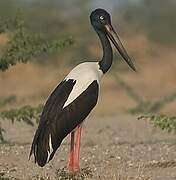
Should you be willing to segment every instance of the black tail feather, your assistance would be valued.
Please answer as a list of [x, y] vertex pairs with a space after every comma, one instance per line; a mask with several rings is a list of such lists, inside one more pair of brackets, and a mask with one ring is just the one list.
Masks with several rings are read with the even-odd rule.
[[32, 143], [31, 150], [29, 156], [29, 160], [32, 154], [34, 154], [35, 162], [36, 164], [36, 161], [38, 165], [42, 167], [47, 163], [49, 146], [48, 144], [49, 140], [49, 133], [48, 129], [44, 127], [45, 125], [41, 128], [38, 128], [35, 135]]
[[[42, 128], [38, 128], [34, 137], [31, 148], [29, 156], [29, 161], [32, 154], [34, 154], [35, 162], [36, 163], [40, 166], [42, 167], [46, 165], [53, 157], [57, 149], [60, 145], [62, 141], [62, 139], [60, 142], [59, 138], [58, 138], [51, 133], [50, 132], [49, 128], [44, 125], [43, 126]], [[49, 151], [51, 151], [49, 145], [49, 139], [51, 135], [52, 150], [52, 152]], [[54, 143], [57, 142], [56, 144]]]

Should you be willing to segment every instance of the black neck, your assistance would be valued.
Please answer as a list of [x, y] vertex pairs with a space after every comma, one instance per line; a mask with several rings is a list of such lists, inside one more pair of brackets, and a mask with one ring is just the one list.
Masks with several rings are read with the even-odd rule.
[[106, 73], [109, 69], [111, 67], [112, 63], [113, 56], [112, 49], [110, 42], [108, 38], [105, 34], [105, 33], [102, 32], [97, 30], [98, 31], [96, 31], [101, 41], [102, 46], [103, 50], [103, 56], [101, 61], [99, 62], [100, 68], [103, 72], [104, 73]]

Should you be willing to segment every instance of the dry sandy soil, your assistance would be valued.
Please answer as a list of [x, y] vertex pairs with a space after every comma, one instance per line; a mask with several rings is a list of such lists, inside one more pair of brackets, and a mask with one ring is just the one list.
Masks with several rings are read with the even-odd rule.
[[[176, 179], [176, 146], [175, 135], [170, 135], [157, 129], [154, 129], [148, 122], [136, 120], [136, 117], [124, 115], [115, 115], [117, 116], [100, 117], [90, 116], [85, 123], [82, 139], [81, 160], [81, 167], [89, 169], [93, 175], [87, 179], [115, 179], [119, 180], [133, 179], [172, 180]], [[28, 158], [30, 147], [35, 128], [30, 128], [26, 125], [22, 123], [11, 125], [6, 122], [3, 127], [9, 130], [7, 135], [6, 133], [6, 139], [10, 141], [10, 144], [5, 144], [0, 146], [0, 174], [4, 172], [7, 177], [22, 179], [26, 180], [31, 179], [56, 179], [63, 178], [63, 176], [56, 175], [57, 170], [61, 169], [67, 165], [67, 158], [69, 147], [69, 138], [68, 136], [51, 162], [43, 168], [38, 167], [33, 161], [33, 157], [29, 162]]]

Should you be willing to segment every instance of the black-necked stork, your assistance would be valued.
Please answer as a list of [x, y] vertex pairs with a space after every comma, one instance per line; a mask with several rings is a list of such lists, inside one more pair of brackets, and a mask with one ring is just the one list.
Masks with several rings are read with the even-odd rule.
[[96, 9], [91, 13], [90, 18], [91, 23], [99, 37], [102, 45], [103, 51], [103, 56], [100, 62], [86, 62], [82, 63], [75, 67], [55, 89], [51, 94], [48, 99], [44, 107], [40, 120], [39, 125], [34, 137], [30, 153], [30, 157], [33, 153], [36, 161], [38, 165], [42, 167], [52, 159], [56, 151], [59, 147], [61, 143], [66, 136], [71, 133], [71, 144], [68, 167], [71, 172], [75, 172], [79, 170], [79, 165], [80, 145], [82, 124], [84, 120], [95, 106], [98, 98], [101, 78], [107, 72], [111, 66], [113, 57], [112, 46], [111, 48], [110, 39], [114, 45], [117, 49], [123, 58], [135, 72], [135, 67], [123, 46], [118, 36], [114, 30], [111, 24], [111, 19], [109, 13], [102, 9]]

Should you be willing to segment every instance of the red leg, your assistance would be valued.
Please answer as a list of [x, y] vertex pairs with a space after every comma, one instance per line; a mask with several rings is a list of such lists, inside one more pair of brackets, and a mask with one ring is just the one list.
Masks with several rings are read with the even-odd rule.
[[76, 138], [75, 153], [75, 161], [74, 165], [77, 170], [80, 170], [80, 151], [81, 137], [82, 126], [81, 125], [79, 126], [78, 127], [76, 131], [76, 135], [75, 133]]
[[81, 134], [82, 126], [80, 125], [72, 132], [71, 133], [71, 143], [70, 154], [69, 159], [68, 168], [70, 172], [76, 172], [80, 170], [80, 164], [79, 166], [80, 156], [80, 150]]
[[74, 148], [75, 150], [74, 143], [75, 135], [75, 131], [71, 132], [71, 142], [70, 149], [69, 162], [68, 167], [70, 171], [73, 171], [74, 161]]

